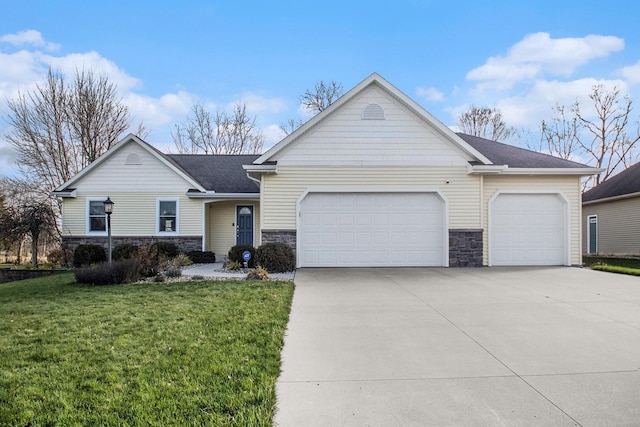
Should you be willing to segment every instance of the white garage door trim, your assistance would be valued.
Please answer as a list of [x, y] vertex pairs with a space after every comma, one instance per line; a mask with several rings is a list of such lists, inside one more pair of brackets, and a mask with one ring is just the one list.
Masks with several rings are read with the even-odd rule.
[[302, 262], [302, 247], [301, 242], [302, 232], [301, 209], [303, 201], [311, 194], [322, 193], [344, 193], [367, 194], [395, 194], [400, 193], [431, 194], [436, 195], [442, 202], [442, 222], [443, 226], [442, 241], [442, 259], [441, 266], [449, 267], [449, 239], [448, 232], [449, 228], [448, 219], [448, 200], [440, 190], [436, 189], [411, 189], [397, 188], [365, 190], [361, 188], [311, 188], [304, 191], [298, 198], [296, 204], [296, 233], [297, 237], [296, 248], [296, 262], [298, 268], [303, 267]]
[[495, 261], [494, 251], [495, 247], [495, 238], [494, 234], [495, 226], [493, 222], [494, 207], [493, 206], [496, 199], [502, 195], [555, 195], [564, 203], [563, 234], [564, 238], [563, 241], [564, 247], [562, 265], [570, 265], [571, 254], [570, 227], [569, 221], [571, 217], [570, 204], [569, 199], [561, 192], [549, 190], [500, 190], [495, 193], [489, 201], [488, 208], [488, 266], [498, 265]]

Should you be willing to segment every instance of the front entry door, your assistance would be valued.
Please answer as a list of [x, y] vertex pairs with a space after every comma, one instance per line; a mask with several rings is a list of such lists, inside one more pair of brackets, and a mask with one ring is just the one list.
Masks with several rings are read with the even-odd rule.
[[236, 210], [237, 214], [236, 223], [236, 244], [253, 245], [253, 206], [237, 206]]

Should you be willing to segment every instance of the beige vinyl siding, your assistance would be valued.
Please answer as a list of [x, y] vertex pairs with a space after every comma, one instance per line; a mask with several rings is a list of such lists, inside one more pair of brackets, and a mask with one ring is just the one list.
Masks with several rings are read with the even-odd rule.
[[[320, 122], [299, 139], [273, 158], [278, 161], [278, 166], [305, 165], [368, 165], [372, 166], [409, 165], [464, 166], [471, 158], [411, 110], [396, 100], [387, 92], [374, 84], [356, 96], [341, 108], [335, 111]], [[380, 105], [384, 110], [384, 120], [362, 120], [362, 110], [371, 103]]]
[[448, 201], [449, 221], [449, 228], [480, 228], [480, 218], [479, 177], [467, 173], [466, 167], [350, 167], [343, 166], [332, 167], [290, 167], [279, 166], [277, 175], [263, 175], [261, 200], [263, 216], [262, 221], [262, 229], [296, 229], [296, 201], [305, 190], [343, 190], [363, 192], [388, 190], [393, 192], [402, 191], [427, 191], [440, 190]]
[[580, 178], [573, 176], [519, 176], [510, 175], [506, 176], [484, 176], [483, 193], [484, 201], [482, 205], [483, 227], [484, 265], [488, 264], [488, 209], [491, 198], [499, 191], [519, 191], [532, 193], [537, 191], [544, 192], [560, 192], [566, 197], [570, 205], [570, 222], [569, 226], [570, 246], [570, 264], [576, 265], [581, 263], [581, 216], [580, 209], [581, 203]]
[[598, 236], [597, 245], [599, 254], [606, 255], [640, 255], [640, 219], [638, 215], [640, 211], [640, 197], [631, 198], [586, 205], [582, 208], [583, 243], [582, 247], [583, 253], [587, 253], [587, 217], [591, 215], [597, 215]]
[[[105, 162], [96, 167], [80, 180], [78, 189], [86, 193], [96, 193], [100, 194], [115, 193], [158, 193], [184, 193], [194, 186], [181, 177], [172, 169], [137, 144], [128, 144], [114, 154]], [[128, 164], [127, 159], [134, 155], [140, 160], [140, 164]]]
[[210, 203], [206, 205], [207, 225], [207, 230], [206, 246], [207, 250], [215, 252], [218, 257], [226, 256], [230, 248], [236, 244], [236, 206], [254, 206], [254, 246], [259, 246], [260, 203], [254, 200], [235, 201], [225, 201]]
[[[157, 199], [179, 199], [179, 216], [178, 221], [179, 235], [186, 236], [202, 236], [202, 201], [190, 199], [179, 193], [124, 193], [110, 192], [108, 195], [115, 204], [112, 216], [112, 235], [117, 236], [147, 236], [162, 235], [156, 233]], [[88, 198], [106, 199], [107, 193], [88, 193], [78, 190], [78, 198], [64, 198], [62, 230], [64, 236], [83, 236], [87, 234], [87, 220], [88, 216], [87, 203]]]

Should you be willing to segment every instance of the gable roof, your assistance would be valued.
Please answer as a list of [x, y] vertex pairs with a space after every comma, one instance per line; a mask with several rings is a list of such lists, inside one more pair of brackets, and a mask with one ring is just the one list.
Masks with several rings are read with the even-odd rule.
[[250, 164], [260, 156], [258, 155], [213, 155], [173, 154], [165, 154], [168, 158], [185, 171], [204, 187], [208, 191], [213, 191], [217, 193], [259, 193], [259, 188], [255, 182], [251, 181], [244, 170], [243, 165]]
[[255, 161], [254, 164], [259, 165], [265, 164], [273, 160], [275, 155], [297, 140], [315, 126], [358, 95], [371, 85], [375, 85], [380, 88], [413, 112], [426, 122], [434, 129], [442, 135], [452, 144], [483, 164], [491, 164], [490, 160], [458, 136], [450, 129], [409, 97], [375, 72], [368, 77], [346, 93], [327, 108], [312, 118], [286, 137], [272, 147]]
[[599, 201], [606, 199], [628, 196], [640, 195], [640, 163], [637, 163], [632, 166], [608, 179], [597, 186], [583, 193], [582, 198], [583, 203]]
[[51, 192], [55, 195], [65, 193], [75, 186], [78, 181], [102, 164], [128, 144], [135, 143], [148, 152], [162, 163], [175, 171], [180, 176], [196, 189], [200, 191], [207, 191], [185, 171], [180, 168], [161, 152], [134, 134], [128, 134], [103, 154], [67, 181]]
[[255, 194], [259, 193], [259, 188], [247, 175], [243, 168], [244, 164], [250, 164], [260, 155], [195, 155], [165, 154], [133, 134], [129, 134], [117, 143], [97, 159], [69, 180], [54, 190], [52, 194], [65, 197], [71, 194], [75, 185], [82, 179], [128, 144], [137, 144], [188, 182], [192, 190], [204, 193], [224, 193], [228, 194], [241, 193], [250, 193]]
[[506, 165], [510, 168], [579, 168], [589, 168], [589, 166], [549, 155], [494, 141], [479, 137], [461, 133], [456, 133], [465, 141], [492, 161], [495, 165]]

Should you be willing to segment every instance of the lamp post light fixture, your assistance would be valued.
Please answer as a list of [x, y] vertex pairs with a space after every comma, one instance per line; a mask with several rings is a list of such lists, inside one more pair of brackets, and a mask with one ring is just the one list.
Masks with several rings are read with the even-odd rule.
[[107, 222], [108, 244], [108, 262], [111, 263], [112, 261], [112, 253], [111, 230], [111, 215], [113, 212], [114, 201], [113, 203], [108, 195], [108, 198], [103, 202], [105, 214], [107, 215]]

